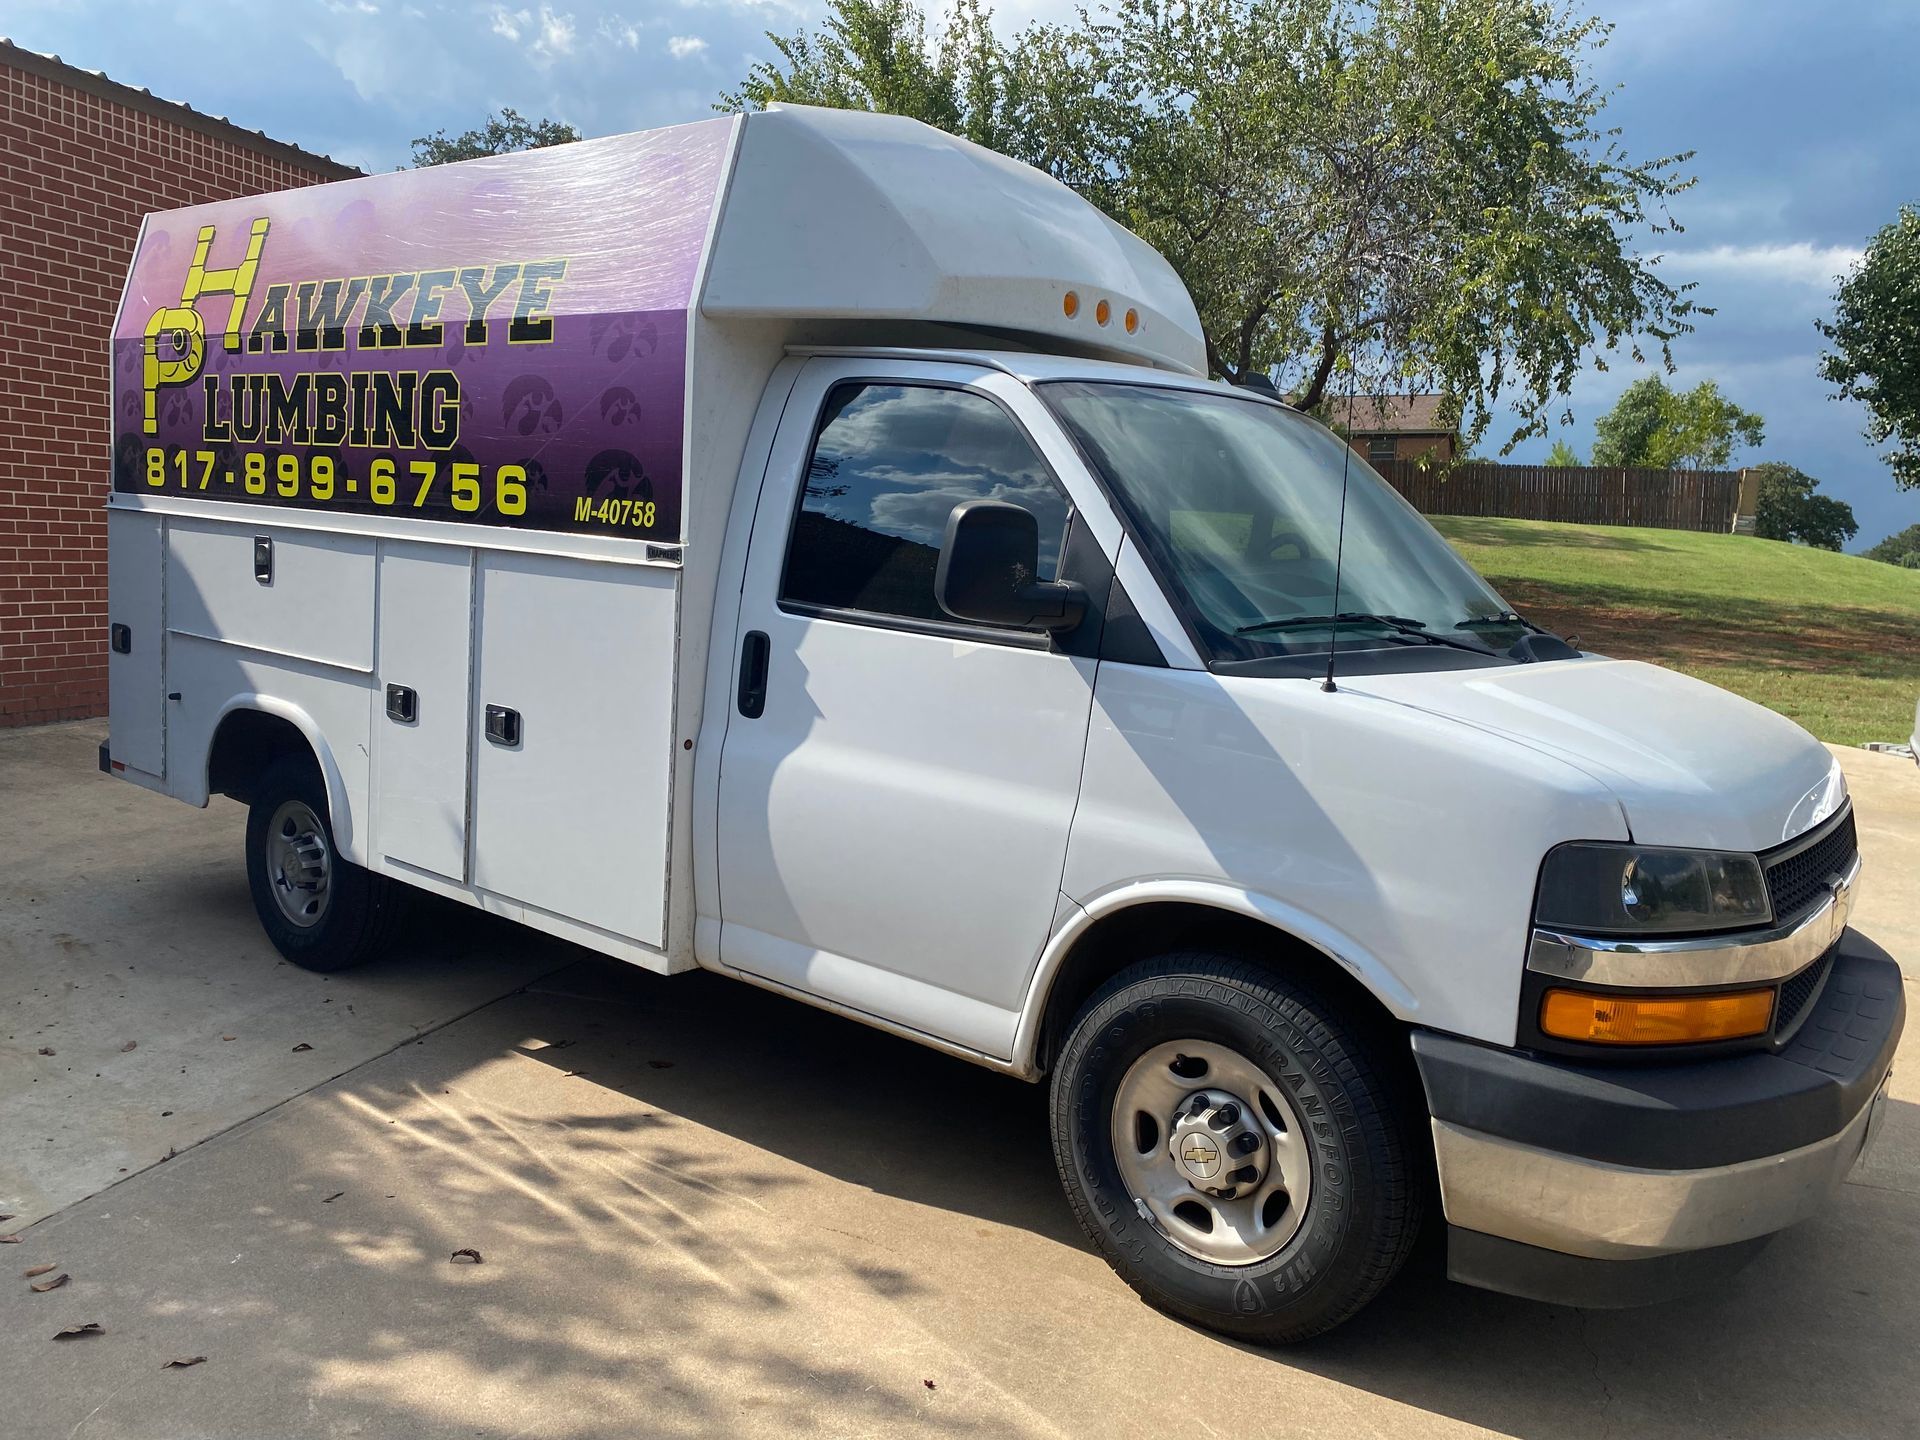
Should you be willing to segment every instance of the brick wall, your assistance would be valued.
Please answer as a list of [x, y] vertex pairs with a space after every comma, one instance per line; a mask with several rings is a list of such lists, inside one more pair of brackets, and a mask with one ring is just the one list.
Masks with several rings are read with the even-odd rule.
[[0, 727], [93, 716], [106, 711], [106, 553], [104, 501], [108, 490], [110, 329], [141, 218], [154, 211], [339, 178], [352, 170], [8, 45], [0, 50]]

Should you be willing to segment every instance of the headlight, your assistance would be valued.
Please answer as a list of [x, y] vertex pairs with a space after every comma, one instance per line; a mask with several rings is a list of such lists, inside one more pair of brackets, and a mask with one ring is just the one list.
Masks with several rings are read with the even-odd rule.
[[1543, 865], [1535, 918], [1537, 924], [1565, 931], [1638, 934], [1673, 933], [1746, 927], [1766, 923], [1772, 916], [1764, 878], [1757, 856], [1746, 854], [1579, 842], [1555, 847]]

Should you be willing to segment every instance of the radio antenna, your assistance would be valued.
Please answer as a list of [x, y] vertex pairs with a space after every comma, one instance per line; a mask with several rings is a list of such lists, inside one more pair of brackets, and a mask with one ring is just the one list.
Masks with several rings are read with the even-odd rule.
[[1354, 372], [1350, 367], [1348, 378], [1348, 412], [1347, 433], [1344, 438], [1341, 494], [1336, 551], [1336, 560], [1327, 669], [1322, 688], [1323, 692], [1335, 692], [1334, 671], [1340, 620], [1345, 515], [1347, 506], [1349, 472], [1353, 449], [1352, 423], [1354, 416]]

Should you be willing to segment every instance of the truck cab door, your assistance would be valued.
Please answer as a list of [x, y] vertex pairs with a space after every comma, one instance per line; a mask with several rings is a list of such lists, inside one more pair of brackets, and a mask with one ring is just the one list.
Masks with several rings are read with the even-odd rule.
[[[1099, 619], [1112, 573], [1086, 515], [1017, 413], [1041, 421], [1032, 395], [1008, 377], [970, 365], [821, 356], [803, 366], [773, 446], [752, 529], [733, 656], [736, 680], [721, 760], [717, 832], [722, 964], [992, 1056], [1007, 1056], [1032, 969], [1052, 927], [1090, 718]], [[1091, 581], [1090, 634], [1055, 636], [958, 623], [937, 606], [932, 585], [946, 518], [958, 502], [984, 498], [1021, 503], [1039, 518], [1042, 577]]]

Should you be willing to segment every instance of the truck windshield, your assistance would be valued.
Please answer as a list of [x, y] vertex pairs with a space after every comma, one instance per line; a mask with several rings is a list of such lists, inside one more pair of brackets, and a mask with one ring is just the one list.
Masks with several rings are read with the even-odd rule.
[[[1042, 383], [1038, 389], [1106, 480], [1217, 663], [1328, 651], [1337, 624], [1340, 650], [1443, 643], [1494, 655], [1507, 649], [1527, 627], [1374, 470], [1323, 426], [1291, 410], [1255, 398], [1174, 388], [1078, 381]], [[1340, 529], [1343, 464], [1348, 467], [1344, 557], [1337, 607], [1333, 588]]]

